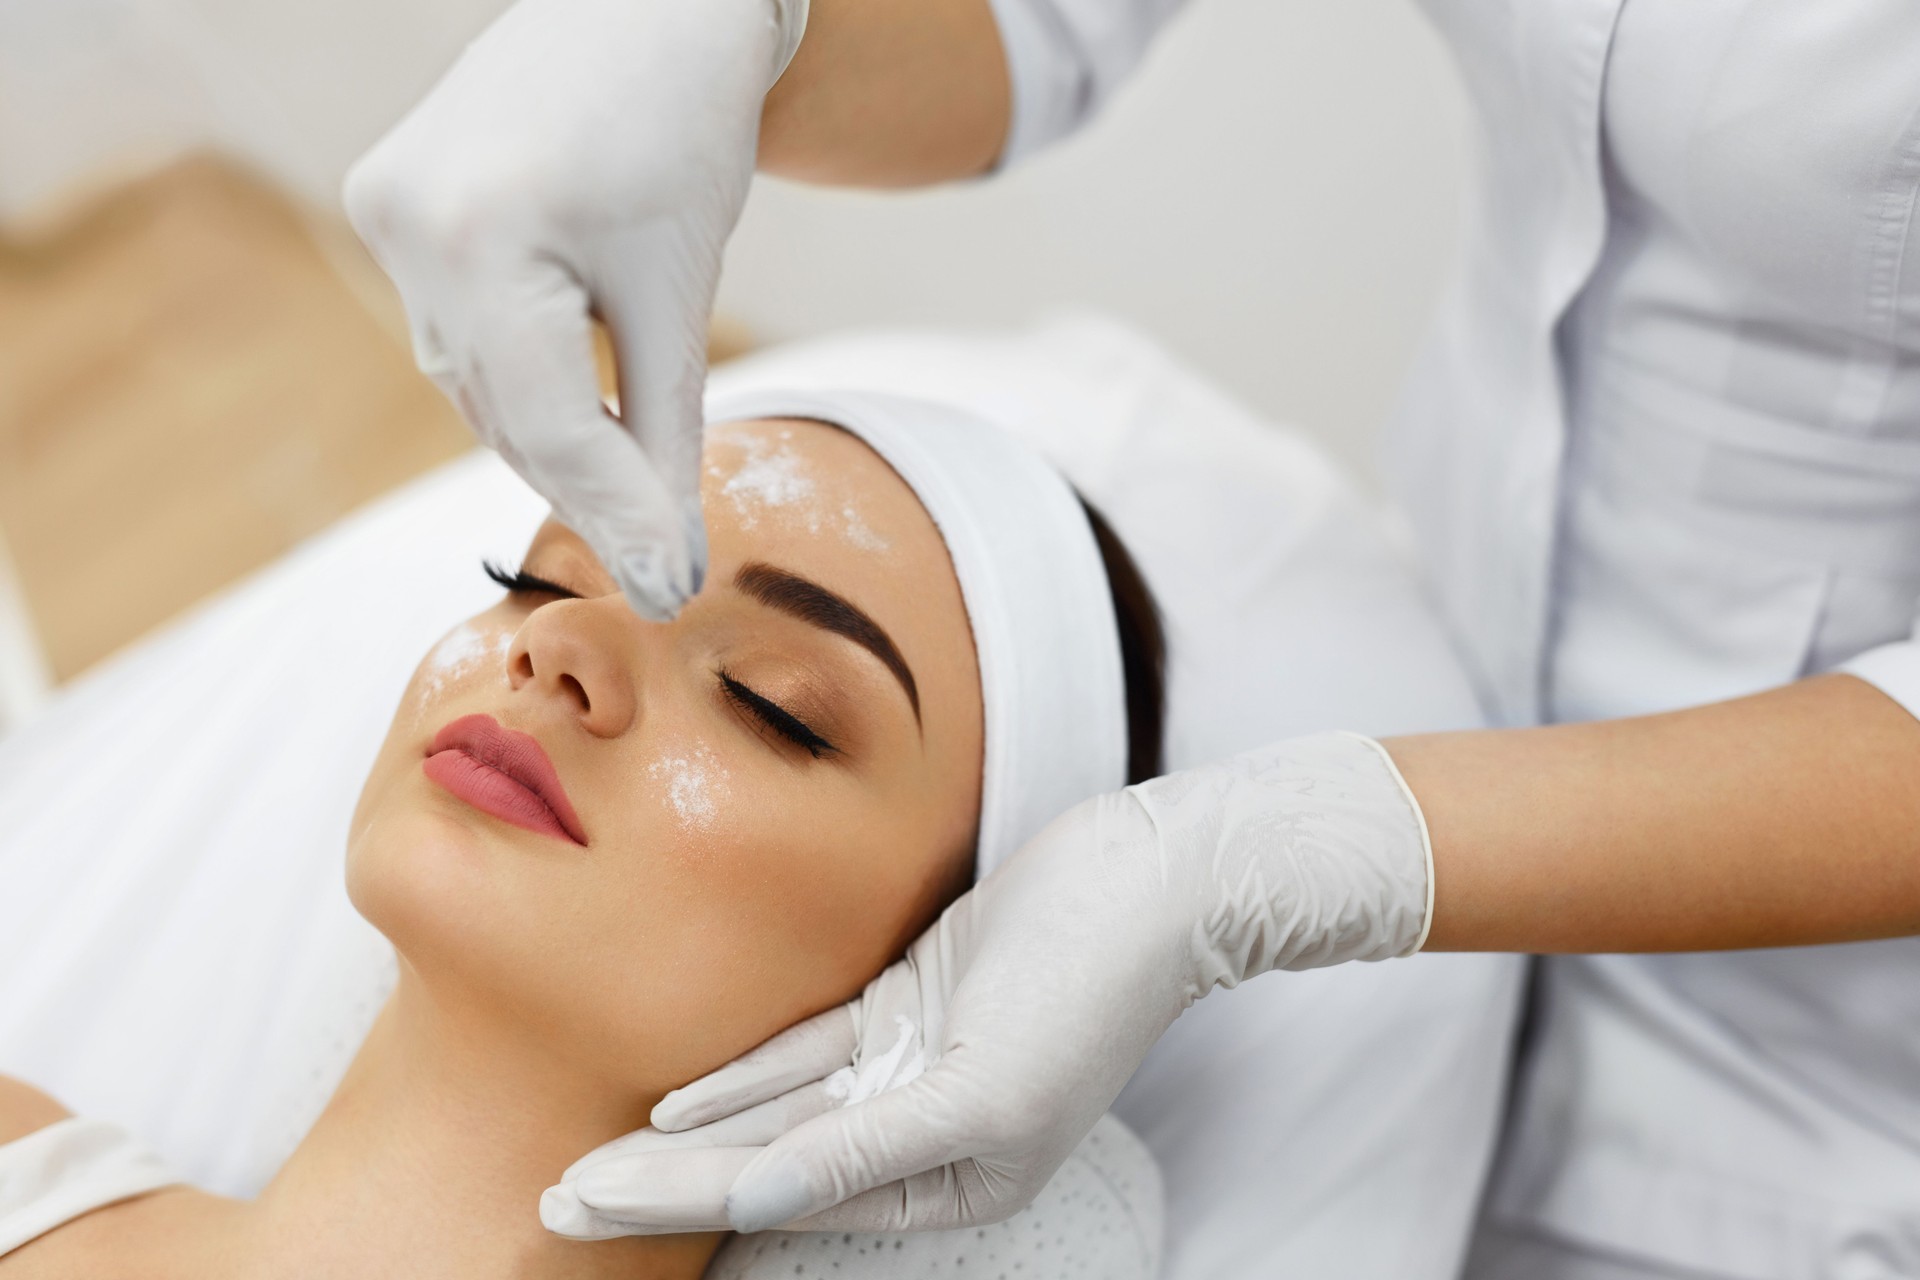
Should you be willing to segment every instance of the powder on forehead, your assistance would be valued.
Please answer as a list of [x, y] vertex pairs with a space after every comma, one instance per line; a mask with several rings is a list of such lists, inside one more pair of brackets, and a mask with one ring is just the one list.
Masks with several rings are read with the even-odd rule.
[[744, 526], [751, 528], [762, 510], [797, 507], [803, 504], [811, 522], [817, 520], [816, 485], [800, 453], [794, 448], [792, 429], [781, 429], [772, 441], [759, 434], [737, 433], [737, 442], [745, 454], [744, 461], [722, 485], [721, 493], [730, 499]]
[[822, 493], [815, 467], [796, 443], [793, 428], [779, 428], [771, 437], [744, 424], [724, 424], [714, 430], [714, 437], [743, 451], [742, 464], [728, 476], [723, 468], [709, 462], [708, 473], [721, 481], [720, 494], [729, 501], [743, 529], [755, 528], [761, 516], [770, 513], [798, 522], [812, 534], [831, 530], [856, 549], [875, 553], [891, 550], [891, 542], [871, 528], [862, 516], [854, 498], [844, 492], [831, 499]]

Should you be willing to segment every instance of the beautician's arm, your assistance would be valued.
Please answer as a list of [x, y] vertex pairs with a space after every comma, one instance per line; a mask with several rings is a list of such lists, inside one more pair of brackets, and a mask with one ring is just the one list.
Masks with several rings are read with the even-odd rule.
[[996, 22], [987, 0], [811, 0], [806, 34], [785, 73], [766, 95], [758, 151], [759, 168], [777, 175], [816, 183], [891, 187], [919, 185], [975, 175], [986, 171], [998, 156], [1011, 119], [1010, 77]]
[[[1873, 684], [1838, 674], [1715, 706], [1607, 723], [1373, 741], [1344, 733], [1289, 740], [1085, 803], [1042, 833], [951, 909], [906, 960], [925, 1007], [891, 1010], [868, 1045], [858, 1004], [805, 1023], [661, 1102], [651, 1131], [594, 1154], [595, 1173], [562, 1190], [610, 1217], [635, 1224], [688, 1221], [688, 1205], [703, 1205], [711, 1223], [752, 1231], [803, 1219], [817, 1229], [883, 1231], [991, 1222], [1021, 1207], [1115, 1095], [1159, 1035], [1195, 998], [1269, 972], [1405, 956], [1419, 949], [1624, 952], [1812, 944], [1920, 933], [1920, 721]], [[913, 1082], [842, 1109], [833, 1100], [829, 1073], [888, 1043], [895, 1025], [939, 1026], [938, 1060]]]
[[816, 182], [896, 187], [981, 174], [993, 163], [1012, 164], [1078, 129], [1126, 81], [1161, 27], [1185, 2], [1178, 0], [813, 0], [807, 33], [793, 64], [767, 97], [759, 164], [766, 171]]
[[1436, 904], [1427, 949], [1553, 953], [1661, 951], [1774, 947], [1920, 934], [1920, 720], [1872, 685], [1849, 675], [1829, 675], [1742, 699], [1662, 715], [1553, 727], [1432, 735], [1384, 742], [1425, 813], [1433, 848]]

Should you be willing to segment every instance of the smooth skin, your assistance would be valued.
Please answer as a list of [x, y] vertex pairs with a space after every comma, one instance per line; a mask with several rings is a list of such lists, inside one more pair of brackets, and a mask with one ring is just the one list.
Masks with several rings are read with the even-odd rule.
[[[1428, 950], [1570, 953], [1718, 950], [1834, 943], [1920, 934], [1920, 722], [1876, 688], [1850, 675], [1822, 676], [1734, 701], [1660, 715], [1594, 723], [1391, 739], [1385, 743], [1425, 812], [1433, 842], [1436, 903]], [[895, 187], [968, 177], [990, 169], [1007, 133], [1011, 107], [1004, 53], [986, 0], [813, 0], [805, 40], [764, 104], [759, 157], [762, 171], [821, 182]]]

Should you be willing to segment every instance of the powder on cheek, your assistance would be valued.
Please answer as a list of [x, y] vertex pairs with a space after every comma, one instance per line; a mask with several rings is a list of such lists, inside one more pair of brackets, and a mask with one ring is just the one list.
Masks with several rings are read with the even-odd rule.
[[683, 826], [703, 830], [711, 826], [728, 794], [728, 772], [710, 749], [702, 746], [689, 755], [663, 757], [648, 766], [648, 777], [663, 786], [668, 803]]
[[466, 621], [444, 636], [430, 653], [423, 667], [422, 697], [428, 701], [438, 696], [450, 685], [464, 680], [490, 662], [497, 664], [502, 662], [512, 645], [512, 630], [485, 629]]

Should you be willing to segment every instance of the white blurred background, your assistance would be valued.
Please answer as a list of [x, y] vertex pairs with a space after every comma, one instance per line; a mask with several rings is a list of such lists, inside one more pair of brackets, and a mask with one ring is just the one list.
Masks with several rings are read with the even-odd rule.
[[[1130, 86], [1087, 132], [999, 180], [907, 195], [831, 192], [762, 180], [731, 248], [719, 310], [755, 343], [888, 322], [1014, 324], [1054, 307], [1094, 305], [1148, 331], [1250, 404], [1313, 435], [1371, 486], [1374, 439], [1455, 252], [1468, 156], [1464, 100], [1437, 39], [1408, 0], [1192, 0]], [[128, 637], [114, 632], [64, 654], [68, 624], [55, 595], [74, 575], [37, 568], [45, 547], [75, 540], [47, 532], [19, 482], [57, 433], [35, 397], [8, 393], [53, 304], [39, 296], [9, 325], [7, 303], [48, 277], [32, 246], [114, 187], [198, 151], [231, 158], [283, 195], [372, 310], [391, 305], [377, 277], [342, 261], [354, 252], [336, 223], [338, 183], [353, 158], [418, 97], [503, 3], [481, 0], [0, 0], [0, 528], [12, 535], [14, 573], [0, 554], [0, 598], [14, 579], [12, 614], [2, 600], [0, 686], [33, 666], [60, 679]], [[319, 445], [272, 463], [273, 509], [312, 512], [302, 532], [327, 509], [287, 490]], [[271, 404], [273, 371], [223, 370], [222, 379], [254, 377]], [[124, 343], [110, 356], [118, 369], [141, 357]], [[19, 654], [37, 639], [56, 659]], [[91, 288], [111, 294], [111, 278], [94, 271]], [[259, 419], [262, 440], [281, 428]]]

